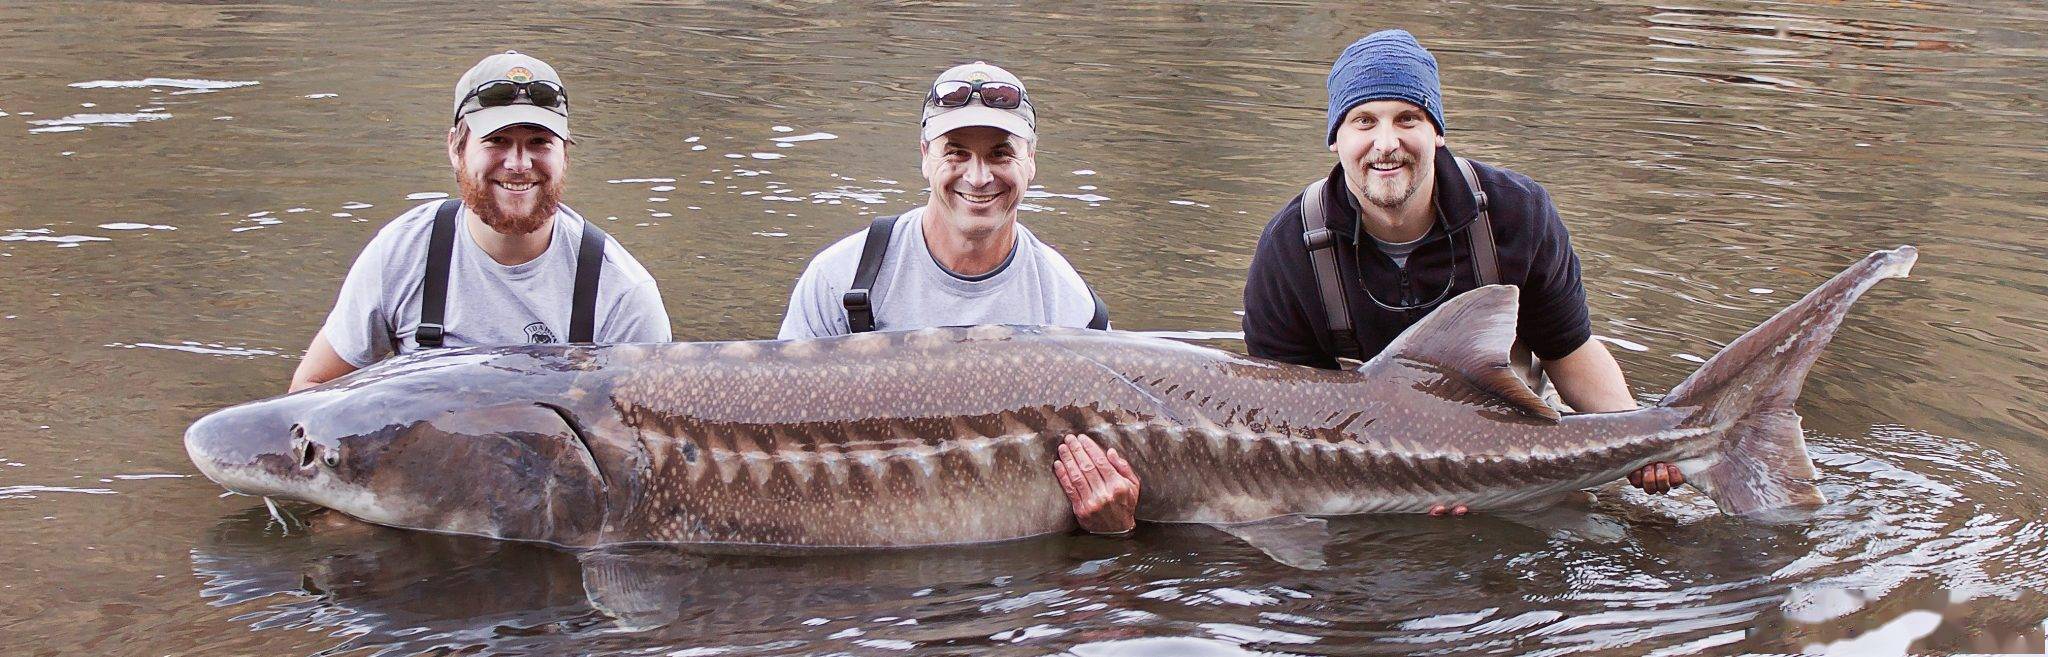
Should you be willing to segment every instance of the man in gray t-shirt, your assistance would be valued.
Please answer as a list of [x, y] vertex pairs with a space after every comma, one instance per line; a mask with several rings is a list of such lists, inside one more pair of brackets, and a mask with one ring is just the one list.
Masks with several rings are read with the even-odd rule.
[[[1088, 327], [1098, 314], [1094, 295], [1070, 264], [1017, 221], [1018, 207], [1035, 174], [1035, 114], [1021, 81], [1008, 71], [981, 61], [942, 72], [924, 99], [921, 167], [930, 190], [927, 203], [898, 217], [886, 243], [869, 246], [865, 230], [834, 243], [812, 259], [793, 290], [779, 334], [782, 339], [823, 337], [870, 329], [897, 330], [980, 324], [1031, 324]], [[1068, 436], [1054, 469], [1083, 528], [1099, 534], [1132, 530], [1139, 490], [1137, 477], [1121, 456], [1084, 436]], [[859, 327], [845, 300], [865, 250], [886, 247], [868, 294], [872, 327]]]
[[[484, 59], [464, 75], [455, 90], [454, 121], [446, 145], [462, 194], [449, 247], [440, 347], [568, 342], [572, 328], [572, 302], [586, 221], [560, 202], [566, 181], [568, 144], [567, 95], [555, 70], [536, 58], [510, 51]], [[431, 234], [442, 202], [431, 202], [409, 210], [378, 232], [352, 265], [336, 303], [293, 376], [293, 392], [337, 378], [385, 358], [419, 349]], [[670, 324], [653, 278], [619, 245], [605, 236], [599, 262], [590, 337], [597, 343], [668, 341]]]

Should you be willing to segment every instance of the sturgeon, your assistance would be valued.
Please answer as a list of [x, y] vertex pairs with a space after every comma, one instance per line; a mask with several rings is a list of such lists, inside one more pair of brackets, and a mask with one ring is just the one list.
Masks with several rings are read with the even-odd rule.
[[[1439, 503], [1495, 512], [1535, 508], [1666, 460], [1729, 515], [1756, 515], [1823, 505], [1794, 406], [1807, 374], [1856, 299], [1880, 279], [1907, 275], [1918, 254], [1906, 246], [1871, 254], [1729, 345], [1654, 405], [1634, 411], [1559, 416], [1507, 367], [1518, 309], [1513, 286], [1481, 287], [1446, 302], [1356, 371], [1332, 371], [1272, 362], [1211, 348], [1123, 333], [1043, 327], [980, 326], [796, 340], [577, 346], [550, 345], [440, 350], [396, 358], [316, 388], [220, 410], [192, 424], [184, 440], [199, 471], [234, 492], [310, 502], [383, 526], [581, 547], [653, 543], [764, 548], [882, 548], [992, 542], [1066, 531], [1075, 525], [1051, 466], [1064, 435], [1081, 432], [1124, 455], [1144, 483], [1137, 516], [1146, 521], [1256, 528], [1258, 521], [1368, 513], [1422, 513]], [[1259, 546], [1261, 531], [1231, 531]]]

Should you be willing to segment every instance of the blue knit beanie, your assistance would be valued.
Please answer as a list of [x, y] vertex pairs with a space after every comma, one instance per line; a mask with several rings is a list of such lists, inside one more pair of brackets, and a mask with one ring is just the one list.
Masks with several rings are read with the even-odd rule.
[[1441, 91], [1436, 59], [1406, 30], [1390, 29], [1371, 34], [1351, 44], [1334, 63], [1327, 80], [1328, 98], [1328, 143], [1334, 144], [1337, 128], [1350, 110], [1366, 102], [1389, 99], [1407, 101], [1428, 111], [1438, 134], [1443, 134], [1445, 126], [1442, 111]]

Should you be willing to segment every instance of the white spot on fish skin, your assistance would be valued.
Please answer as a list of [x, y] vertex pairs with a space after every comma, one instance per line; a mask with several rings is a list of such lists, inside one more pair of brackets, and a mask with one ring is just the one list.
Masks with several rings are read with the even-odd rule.
[[927, 349], [939, 347], [949, 342], [948, 337], [950, 331], [942, 328], [930, 327], [908, 332], [904, 337], [906, 346], [922, 349]]
[[763, 349], [756, 343], [744, 341], [724, 343], [717, 348], [719, 357], [742, 359], [750, 359], [759, 355]]
[[819, 340], [811, 339], [800, 339], [782, 343], [779, 354], [787, 358], [806, 359], [818, 356], [823, 350]]
[[837, 348], [856, 355], [869, 355], [885, 352], [889, 346], [890, 339], [887, 335], [875, 332], [865, 332], [852, 335], [841, 339], [837, 344]]

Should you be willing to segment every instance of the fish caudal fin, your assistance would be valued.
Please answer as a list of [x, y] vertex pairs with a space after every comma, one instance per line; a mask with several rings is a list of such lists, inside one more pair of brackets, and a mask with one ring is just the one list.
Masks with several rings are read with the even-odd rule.
[[1685, 426], [1720, 428], [1719, 445], [1706, 455], [1677, 463], [1688, 482], [1711, 497], [1725, 514], [1751, 515], [1779, 509], [1817, 507], [1826, 500], [1811, 482], [1817, 475], [1804, 443], [1800, 417], [1793, 408], [1809, 370], [1834, 335], [1853, 302], [1880, 279], [1906, 277], [1917, 258], [1916, 248], [1904, 246], [1871, 254], [1730, 344], [1660, 401], [1659, 406], [1699, 409]]

